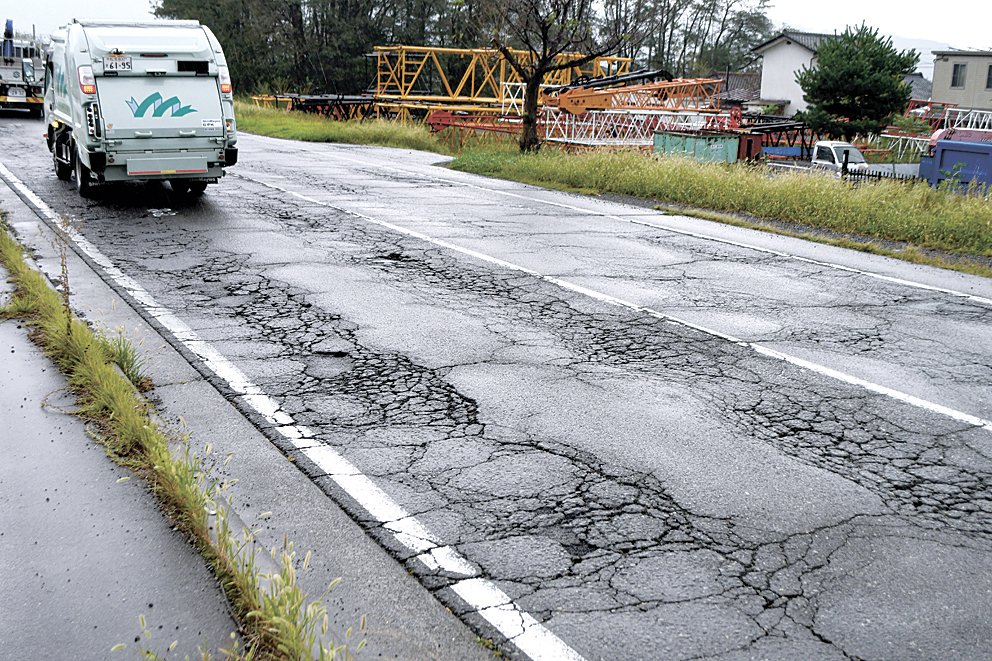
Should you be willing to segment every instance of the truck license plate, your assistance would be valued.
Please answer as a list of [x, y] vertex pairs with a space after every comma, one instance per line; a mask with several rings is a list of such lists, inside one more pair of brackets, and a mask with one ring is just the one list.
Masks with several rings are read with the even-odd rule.
[[27, 96], [24, 89], [16, 87], [8, 88], [7, 96], [12, 97], [23, 98]]
[[132, 71], [132, 58], [129, 56], [107, 56], [103, 58], [104, 70], [107, 71]]

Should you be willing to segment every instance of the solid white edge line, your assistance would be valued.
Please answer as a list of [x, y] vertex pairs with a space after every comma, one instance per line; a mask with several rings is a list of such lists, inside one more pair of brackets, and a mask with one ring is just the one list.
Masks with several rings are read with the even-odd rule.
[[[649, 227], [656, 229], [702, 240], [715, 242], [789, 259], [872, 278], [900, 285], [966, 299], [977, 304], [992, 306], [992, 299], [951, 289], [938, 287], [896, 277], [871, 272], [839, 264], [796, 255], [747, 243], [730, 240], [647, 221], [591, 210], [565, 203], [529, 196], [511, 191], [488, 187], [460, 180], [387, 165], [375, 164], [374, 167], [441, 182], [488, 192], [570, 210], [586, 215], [610, 219], [618, 222]], [[334, 157], [368, 167], [373, 167], [372, 163], [334, 153]], [[319, 150], [307, 149], [310, 153], [325, 154], [329, 152]], [[544, 189], [551, 193], [562, 195], [560, 191]], [[470, 173], [462, 173], [468, 176], [477, 176]]]
[[753, 350], [763, 356], [781, 360], [810, 371], [896, 400], [964, 423], [992, 431], [992, 421], [947, 407], [831, 368], [753, 343], [748, 342], [713, 329], [681, 319], [557, 277], [542, 274], [532, 269], [468, 248], [457, 245], [445, 240], [433, 238], [426, 234], [332, 204], [245, 174], [236, 176], [285, 193], [307, 202], [343, 213], [407, 236], [472, 257], [480, 261], [530, 275], [546, 282], [602, 302], [650, 315], [661, 320], [677, 324], [700, 332]]
[[[465, 580], [454, 583], [453, 589], [469, 606], [534, 661], [582, 661], [582, 656], [514, 603], [492, 582], [479, 576], [479, 570], [463, 556], [449, 546], [443, 544], [424, 526], [341, 454], [328, 445], [314, 445], [312, 431], [296, 424], [290, 416], [281, 410], [278, 403], [266, 395], [235, 365], [209, 344], [198, 337], [195, 331], [168, 309], [162, 306], [134, 280], [122, 272], [97, 248], [73, 228], [62, 226], [62, 230], [80, 249], [170, 333], [231, 388], [250, 407], [271, 423], [278, 426], [277, 430], [332, 479], [376, 521], [430, 570], [442, 569], [453, 574], [471, 577], [469, 587], [461, 587]], [[35, 205], [35, 210], [54, 222], [60, 219], [44, 201], [0, 163], [0, 175], [10, 187], [15, 188]], [[497, 609], [492, 606], [492, 595], [503, 595]]]
[[465, 601], [484, 604], [477, 612], [499, 630], [508, 636], [520, 650], [534, 658], [541, 653], [543, 658], [554, 659], [561, 661], [581, 661], [582, 657], [570, 648], [557, 649], [553, 656], [543, 656], [545, 652], [554, 642], [548, 629], [542, 626], [530, 615], [520, 610], [506, 594], [490, 582], [474, 578], [460, 581], [451, 588]]

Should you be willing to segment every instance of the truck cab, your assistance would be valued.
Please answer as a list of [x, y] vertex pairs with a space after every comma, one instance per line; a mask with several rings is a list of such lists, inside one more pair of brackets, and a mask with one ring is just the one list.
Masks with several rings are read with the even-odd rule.
[[814, 144], [812, 151], [811, 167], [816, 170], [823, 170], [841, 174], [846, 159], [848, 170], [853, 171], [866, 170], [870, 167], [861, 152], [851, 143], [839, 141], [819, 141]]
[[75, 178], [78, 191], [87, 196], [100, 183], [120, 181], [169, 180], [174, 192], [199, 194], [222, 177], [225, 168], [237, 162], [237, 136], [231, 83], [223, 50], [211, 31], [197, 21], [158, 21], [140, 22], [93, 20], [75, 20], [55, 35], [45, 66], [45, 114], [48, 126], [47, 139], [57, 177], [67, 181]]

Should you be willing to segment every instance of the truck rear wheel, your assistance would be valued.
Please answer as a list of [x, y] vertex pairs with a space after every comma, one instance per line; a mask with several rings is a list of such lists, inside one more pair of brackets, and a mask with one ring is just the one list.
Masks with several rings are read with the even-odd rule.
[[72, 179], [73, 169], [71, 165], [60, 162], [53, 151], [53, 158], [54, 170], [57, 178], [62, 181], [69, 181]]
[[189, 189], [191, 194], [198, 195], [202, 194], [206, 190], [207, 182], [203, 181], [194, 181], [189, 183]]
[[94, 187], [91, 178], [91, 171], [83, 162], [77, 153], [75, 161], [76, 188], [81, 197], [89, 197], [92, 193]]
[[190, 189], [190, 182], [186, 180], [178, 179], [172, 179], [169, 183], [174, 193], [179, 195], [183, 195], [188, 193]]

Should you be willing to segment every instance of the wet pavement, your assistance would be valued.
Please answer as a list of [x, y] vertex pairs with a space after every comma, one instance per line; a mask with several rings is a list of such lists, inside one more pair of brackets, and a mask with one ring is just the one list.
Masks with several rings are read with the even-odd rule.
[[[981, 426], [992, 414], [992, 286], [985, 280], [689, 219], [434, 168], [436, 155], [374, 148], [314, 145], [243, 136], [241, 161], [225, 180], [191, 203], [158, 184], [117, 187], [86, 201], [54, 177], [36, 141], [37, 123], [0, 120], [0, 133], [12, 152], [35, 153], [3, 163], [117, 265], [280, 404], [282, 411], [348, 460], [435, 535], [579, 654], [592, 658], [971, 658], [992, 655], [987, 625], [992, 615], [992, 429]], [[310, 477], [413, 571], [427, 588], [485, 635], [494, 635], [452, 592], [455, 578], [390, 546], [383, 530], [319, 467], [284, 447]]]
[[[231, 646], [230, 635], [238, 630], [222, 591], [204, 561], [183, 536], [171, 527], [140, 479], [108, 460], [102, 448], [91, 440], [82, 421], [70, 414], [75, 405], [62, 375], [27, 337], [27, 329], [15, 320], [0, 321], [0, 453], [0, 557], [4, 558], [0, 581], [0, 620], [2, 624], [0, 659], [77, 658], [140, 658], [144, 650], [165, 658], [200, 658], [200, 652]], [[0, 304], [5, 303], [7, 282], [0, 282]], [[111, 648], [123, 643], [124, 650], [111, 654]], [[7, 276], [0, 268], [0, 281]]]

